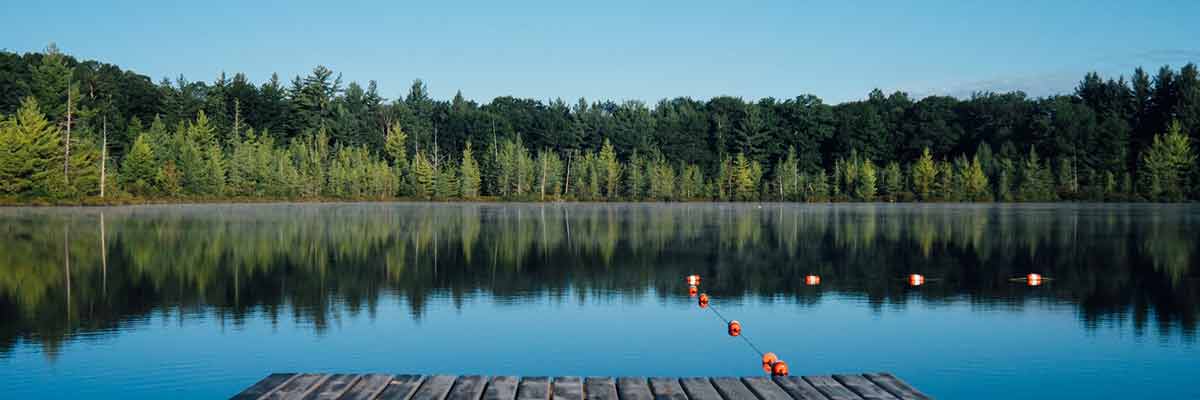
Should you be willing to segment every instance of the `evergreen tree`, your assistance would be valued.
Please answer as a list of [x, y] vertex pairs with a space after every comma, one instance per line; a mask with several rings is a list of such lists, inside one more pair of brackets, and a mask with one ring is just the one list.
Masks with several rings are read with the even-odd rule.
[[462, 158], [460, 166], [460, 174], [461, 186], [460, 190], [461, 196], [465, 199], [474, 199], [478, 197], [481, 183], [481, 177], [478, 165], [474, 158], [472, 149], [471, 142], [467, 141], [462, 153]]
[[412, 180], [411, 185], [414, 196], [421, 199], [431, 199], [435, 192], [436, 174], [433, 164], [429, 162], [422, 152], [418, 152], [414, 154], [412, 162], [411, 171]]
[[621, 165], [618, 160], [613, 146], [607, 138], [605, 138], [599, 154], [599, 162], [603, 168], [603, 186], [605, 191], [605, 195], [610, 199], [615, 199], [619, 197], [618, 193], [620, 184], [621, 174]]
[[877, 172], [873, 162], [868, 159], [863, 161], [858, 168], [858, 176], [855, 188], [855, 196], [858, 200], [865, 201], [873, 201], [876, 193]]
[[988, 190], [989, 185], [987, 176], [984, 172], [982, 164], [978, 153], [972, 160], [965, 178], [966, 194], [966, 199], [972, 201], [987, 201], [989, 197]]
[[929, 149], [925, 147], [921, 156], [912, 167], [912, 182], [915, 193], [921, 200], [929, 200], [938, 172]]
[[645, 186], [644, 165], [642, 157], [635, 151], [624, 168], [626, 180], [626, 194], [629, 200], [639, 200], [643, 198], [645, 191]]
[[740, 201], [751, 201], [755, 199], [757, 187], [757, 178], [754, 168], [754, 164], [747, 159], [744, 153], [739, 153], [734, 164], [734, 169], [736, 178], [735, 195], [736, 199]]
[[15, 116], [0, 122], [0, 193], [11, 195], [28, 195], [38, 197], [61, 197], [64, 192], [61, 166], [63, 159], [60, 130], [50, 123], [40, 111], [38, 102], [32, 97], [27, 97], [22, 102]]
[[1188, 174], [1197, 158], [1190, 146], [1190, 139], [1181, 132], [1181, 128], [1179, 122], [1172, 122], [1165, 134], [1155, 135], [1151, 145], [1142, 155], [1139, 171], [1141, 178], [1141, 185], [1143, 193], [1152, 200], [1180, 201], [1187, 192], [1186, 186]]
[[904, 191], [904, 179], [902, 170], [898, 162], [893, 161], [886, 166], [884, 173], [884, 192], [894, 200]]
[[1051, 200], [1052, 195], [1050, 190], [1051, 182], [1050, 174], [1048, 168], [1042, 165], [1035, 149], [1031, 145], [1029, 153], [1025, 160], [1021, 169], [1021, 178], [1018, 184], [1018, 195], [1022, 201], [1046, 201]]
[[150, 196], [159, 194], [157, 182], [159, 173], [157, 162], [148, 140], [144, 134], [140, 134], [135, 139], [132, 146], [124, 158], [120, 172], [120, 180], [123, 187], [131, 194], [138, 196]]

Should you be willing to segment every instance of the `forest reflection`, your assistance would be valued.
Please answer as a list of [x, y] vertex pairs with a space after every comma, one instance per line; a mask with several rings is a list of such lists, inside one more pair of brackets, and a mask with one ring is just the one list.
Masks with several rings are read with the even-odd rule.
[[[0, 357], [22, 343], [37, 345], [52, 356], [65, 341], [92, 333], [136, 329], [136, 322], [154, 314], [205, 314], [235, 325], [252, 318], [307, 320], [319, 334], [343, 313], [374, 313], [379, 302], [403, 299], [418, 320], [434, 296], [445, 296], [457, 305], [480, 293], [499, 303], [571, 293], [581, 302], [655, 294], [664, 299], [685, 292], [684, 275], [700, 273], [707, 291], [722, 297], [753, 297], [767, 302], [811, 304], [830, 294], [860, 297], [882, 313], [888, 304], [962, 302], [985, 308], [1024, 308], [1030, 298], [1076, 305], [1081, 323], [1090, 330], [1107, 323], [1128, 325], [1137, 336], [1152, 328], [1160, 334], [1194, 340], [1200, 292], [1198, 208], [1185, 205], [1016, 205], [550, 204], [336, 204], [160, 206], [74, 209], [0, 209]], [[1009, 280], [1034, 271], [1053, 279], [1034, 289]], [[918, 271], [933, 281], [917, 289], [908, 287], [902, 278]], [[821, 286], [804, 286], [805, 275], [821, 275]]]

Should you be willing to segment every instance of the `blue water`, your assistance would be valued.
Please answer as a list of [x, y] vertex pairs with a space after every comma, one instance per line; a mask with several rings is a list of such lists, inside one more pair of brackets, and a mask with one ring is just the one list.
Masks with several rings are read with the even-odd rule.
[[[1198, 208], [1188, 206], [902, 206], [688, 205], [684, 206], [383, 204], [379, 205], [202, 206], [95, 209], [1, 209], [0, 307], [0, 383], [9, 398], [220, 398], [230, 396], [270, 372], [386, 372], [427, 374], [677, 376], [762, 374], [758, 354], [741, 339], [729, 337], [716, 313], [698, 308], [686, 292], [685, 274], [698, 272], [719, 313], [743, 322], [745, 336], [761, 349], [779, 354], [797, 375], [888, 370], [937, 398], [1200, 398], [1200, 350], [1196, 345]], [[1030, 270], [1053, 279], [1038, 288], [1007, 280]], [[915, 289], [902, 279], [912, 271], [925, 274], [931, 282]], [[804, 286], [803, 275], [822, 274], [822, 286]], [[96, 224], [104, 212], [103, 234]]]

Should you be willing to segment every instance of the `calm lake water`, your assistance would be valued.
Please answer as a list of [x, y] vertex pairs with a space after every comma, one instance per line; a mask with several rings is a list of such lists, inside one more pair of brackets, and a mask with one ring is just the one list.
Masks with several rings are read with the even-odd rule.
[[[376, 204], [155, 206], [72, 209], [0, 208], [0, 385], [6, 398], [225, 398], [273, 371], [327, 371], [517, 375], [762, 375], [758, 355], [742, 340], [726, 336], [724, 323], [688, 296], [685, 276], [696, 272], [721, 313], [744, 323], [745, 334], [759, 347], [787, 359], [793, 375], [890, 370], [936, 398], [1200, 398], [1197, 322], [1200, 308], [1200, 207], [1184, 205], [741, 205], [436, 204]], [[1009, 280], [1033, 272], [1050, 279], [1037, 288]], [[927, 284], [911, 288], [904, 279], [913, 272], [926, 275]], [[809, 274], [821, 276], [820, 286], [804, 285]]]

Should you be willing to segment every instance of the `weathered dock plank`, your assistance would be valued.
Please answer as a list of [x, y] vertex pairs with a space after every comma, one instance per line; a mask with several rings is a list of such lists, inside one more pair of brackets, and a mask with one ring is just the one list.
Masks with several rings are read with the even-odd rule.
[[273, 390], [286, 382], [296, 376], [296, 374], [288, 373], [277, 373], [269, 375], [243, 391], [231, 397], [231, 400], [254, 400]]
[[723, 400], [708, 378], [689, 377], [680, 379], [681, 385], [691, 400]]
[[555, 400], [583, 400], [583, 382], [581, 377], [557, 377], [553, 379], [552, 390], [552, 398]]
[[678, 379], [674, 378], [654, 377], [649, 379], [649, 385], [653, 396], [655, 400], [689, 400], [681, 386]]
[[724, 399], [729, 400], [757, 400], [756, 396], [746, 386], [740, 379], [732, 377], [717, 377], [711, 379], [714, 386]]
[[444, 400], [449, 392], [457, 377], [446, 375], [428, 376], [409, 400]]
[[828, 398], [801, 377], [797, 376], [784, 376], [780, 377], [775, 377], [773, 381], [796, 400], [827, 400]]
[[514, 376], [497, 376], [491, 378], [482, 396], [483, 400], [514, 400], [516, 395], [519, 378]]
[[868, 373], [863, 375], [880, 387], [902, 400], [930, 400], [931, 398], [905, 382], [888, 373]]
[[546, 400], [550, 398], [550, 379], [547, 377], [526, 377], [521, 380], [518, 386], [517, 395], [517, 400]]
[[899, 400], [885, 390], [877, 386], [866, 378], [860, 375], [856, 375], [836, 374], [833, 378], [866, 400]]
[[617, 380], [618, 392], [620, 400], [649, 400], [653, 398], [648, 385], [646, 377], [622, 377]]
[[417, 375], [399, 375], [392, 378], [388, 385], [377, 398], [379, 400], [408, 400], [416, 391], [424, 381], [424, 377]]
[[790, 395], [778, 386], [774, 381], [769, 378], [764, 376], [758, 377], [748, 377], [742, 378], [743, 383], [761, 400], [793, 400]]
[[889, 373], [880, 373], [769, 377], [765, 376], [704, 378], [642, 377], [533, 377], [499, 376], [490, 378], [477, 375], [458, 376], [440, 375], [431, 376], [376, 374], [333, 374], [283, 373], [271, 374], [230, 398], [236, 400], [278, 399], [315, 400], [931, 400], [929, 396]]
[[337, 400], [359, 379], [359, 375], [353, 374], [334, 374], [329, 376], [318, 386], [302, 398], [305, 400]]
[[361, 376], [356, 383], [347, 390], [339, 400], [373, 400], [386, 388], [392, 380], [392, 375], [382, 374], [367, 374]]
[[830, 376], [805, 376], [804, 379], [829, 399], [832, 400], [863, 400], [859, 395], [847, 388]]
[[458, 377], [445, 400], [479, 400], [487, 383], [487, 378], [482, 376], [474, 375]]
[[618, 397], [614, 379], [610, 377], [586, 377], [584, 384], [584, 389], [586, 400], [618, 400]]

